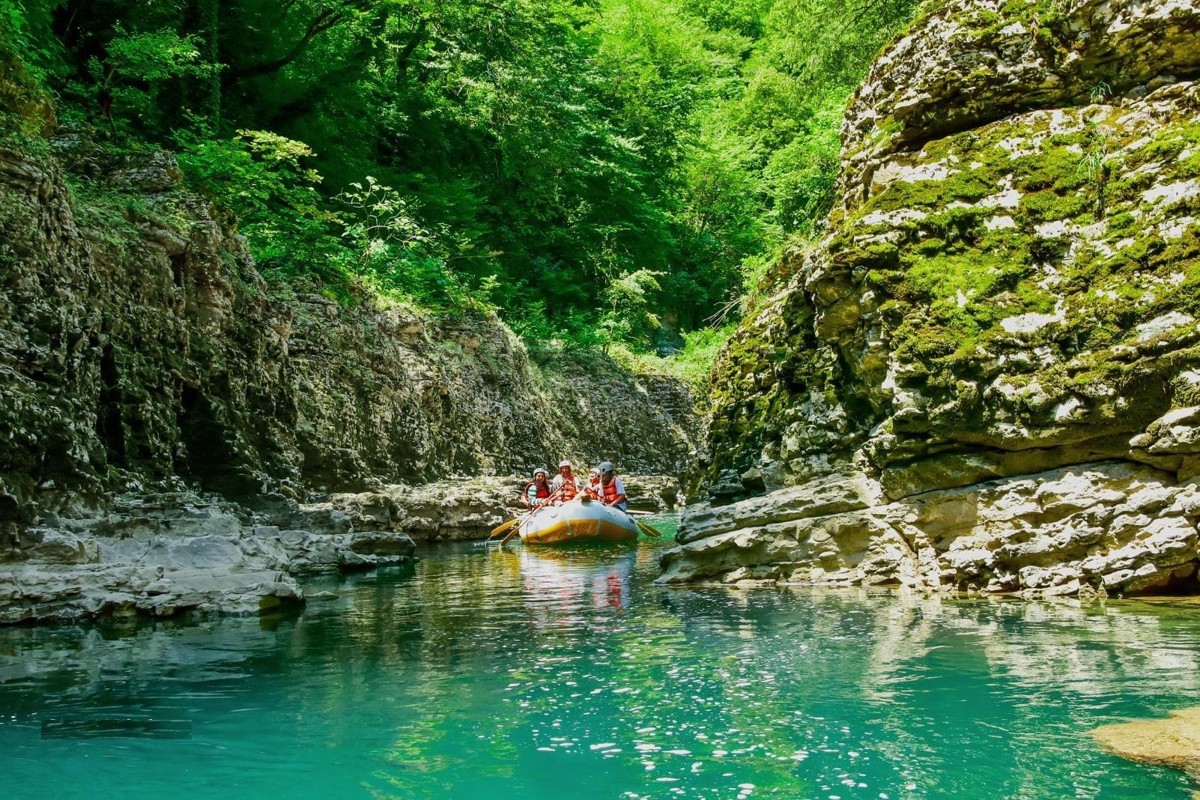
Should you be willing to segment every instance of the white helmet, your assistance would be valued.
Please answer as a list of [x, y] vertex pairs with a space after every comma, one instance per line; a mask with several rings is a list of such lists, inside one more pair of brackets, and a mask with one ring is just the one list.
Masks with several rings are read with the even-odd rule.
[[539, 467], [533, 471], [533, 477], [536, 478], [538, 474], [541, 474], [548, 477], [548, 473], [546, 469]]
[[571, 461], [564, 459], [558, 465], [560, 469], [564, 467], [572, 467]]

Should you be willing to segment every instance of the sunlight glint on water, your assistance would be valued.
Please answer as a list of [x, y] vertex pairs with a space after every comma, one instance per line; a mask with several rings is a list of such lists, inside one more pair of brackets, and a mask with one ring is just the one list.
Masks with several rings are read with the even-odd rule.
[[[1200, 620], [1191, 609], [1133, 604], [1083, 609], [1063, 604], [909, 598], [890, 593], [772, 590], [680, 590], [653, 586], [660, 543], [643, 542], [638, 550], [495, 550], [465, 545], [428, 550], [415, 571], [390, 570], [308, 587], [338, 592], [339, 600], [312, 603], [300, 617], [280, 620], [228, 619], [196, 624], [0, 629], [0, 794], [7, 798], [80, 797], [711, 798], [865, 798], [1018, 797], [1188, 798], [1187, 781], [1177, 773], [1140, 766], [1100, 753], [1087, 732], [1099, 724], [1200, 704]], [[42, 720], [120, 718], [190, 720], [191, 740], [41, 738]]]

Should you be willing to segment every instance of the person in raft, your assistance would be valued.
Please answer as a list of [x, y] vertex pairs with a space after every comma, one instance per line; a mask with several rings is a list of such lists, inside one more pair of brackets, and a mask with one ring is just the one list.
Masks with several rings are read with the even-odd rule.
[[581, 489], [579, 479], [573, 474], [571, 461], [564, 460], [559, 463], [559, 473], [553, 480], [550, 487], [552, 491], [563, 503], [574, 499]]
[[537, 508], [548, 504], [552, 491], [547, 481], [548, 474], [546, 470], [539, 467], [533, 471], [533, 480], [526, 485], [522, 494], [522, 501], [527, 508]]
[[600, 495], [601, 474], [598, 467], [593, 467], [589, 473], [588, 483], [584, 490], [592, 500], [599, 499]]
[[623, 483], [616, 474], [612, 463], [606, 461], [597, 466], [601, 473], [601, 479], [599, 489], [599, 499], [604, 505], [615, 506], [623, 510], [627, 510], [627, 497]]

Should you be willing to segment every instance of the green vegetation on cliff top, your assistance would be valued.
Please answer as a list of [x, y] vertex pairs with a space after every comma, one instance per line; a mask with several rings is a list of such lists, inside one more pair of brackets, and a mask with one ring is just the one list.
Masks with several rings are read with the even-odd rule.
[[684, 334], [691, 353], [676, 366], [694, 377], [720, 337], [698, 331], [736, 318], [738, 298], [791, 237], [812, 231], [829, 208], [837, 169], [838, 131], [845, 102], [877, 52], [914, 12], [916, 0], [742, 0], [732, 3], [703, 0], [498, 0], [298, 0], [281, 4], [264, 0], [8, 0], [0, 5], [0, 129], [30, 137], [61, 130], [89, 132], [117, 151], [175, 150], [189, 183], [227, 207], [270, 283], [280, 291], [315, 291], [346, 301], [370, 292], [443, 313], [490, 306], [535, 346], [615, 347], [642, 361], [657, 327]]

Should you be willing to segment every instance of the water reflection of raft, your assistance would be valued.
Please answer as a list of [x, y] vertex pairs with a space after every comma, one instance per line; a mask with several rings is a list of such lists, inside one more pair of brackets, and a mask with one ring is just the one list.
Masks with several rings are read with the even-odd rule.
[[598, 502], [577, 500], [559, 505], [550, 506], [537, 511], [520, 525], [519, 536], [525, 544], [557, 544], [579, 541], [601, 541], [610, 542], [635, 541], [638, 537], [638, 528], [636, 522], [622, 510], [604, 505]]

